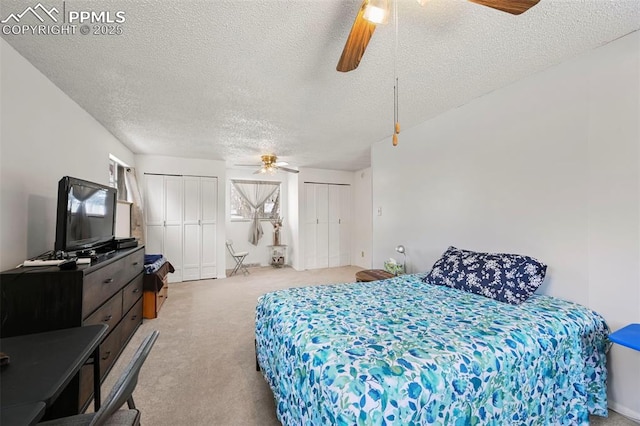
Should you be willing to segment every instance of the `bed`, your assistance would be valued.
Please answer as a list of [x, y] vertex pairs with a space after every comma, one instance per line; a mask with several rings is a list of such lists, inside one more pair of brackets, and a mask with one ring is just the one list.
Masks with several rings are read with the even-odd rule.
[[259, 366], [275, 397], [277, 416], [283, 425], [410, 425], [433, 424], [471, 425], [478, 424], [500, 425], [511, 424], [567, 425], [588, 424], [590, 414], [607, 416], [605, 352], [608, 344], [608, 328], [602, 317], [583, 306], [548, 296], [534, 294], [524, 303], [513, 305], [456, 289], [423, 282], [424, 274], [412, 274], [381, 281], [303, 287], [277, 291], [260, 296], [256, 310], [256, 355]]

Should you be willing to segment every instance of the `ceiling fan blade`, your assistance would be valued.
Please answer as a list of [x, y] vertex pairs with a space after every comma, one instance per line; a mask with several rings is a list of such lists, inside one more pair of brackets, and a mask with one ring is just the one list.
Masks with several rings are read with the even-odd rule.
[[516, 15], [518, 15], [526, 11], [537, 4], [538, 4], [539, 0], [468, 0], [474, 3], [486, 6], [502, 11]]
[[299, 171], [294, 169], [283, 167], [278, 166], [277, 169], [280, 170], [291, 173], [299, 173]]
[[352, 26], [351, 31], [348, 37], [336, 69], [341, 72], [348, 72], [357, 68], [368, 44], [376, 27], [374, 24], [366, 20], [363, 16], [368, 0], [364, 0]]
[[285, 166], [289, 165], [289, 163], [284, 161], [279, 161], [274, 164], [276, 166]]

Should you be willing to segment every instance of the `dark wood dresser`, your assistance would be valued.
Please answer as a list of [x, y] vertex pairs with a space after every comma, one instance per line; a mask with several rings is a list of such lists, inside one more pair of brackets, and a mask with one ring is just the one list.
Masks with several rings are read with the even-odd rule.
[[[0, 276], [1, 301], [0, 306], [0, 336], [4, 338], [14, 336], [101, 323], [108, 325], [109, 330], [100, 348], [100, 362], [101, 380], [103, 380], [142, 321], [142, 307], [144, 246], [121, 250], [106, 258], [90, 265], [79, 265], [77, 269], [64, 271], [56, 267], [40, 267], [18, 268], [2, 272]], [[85, 410], [91, 400], [93, 392], [93, 366], [85, 365], [46, 413], [45, 418], [53, 418], [71, 415]]]

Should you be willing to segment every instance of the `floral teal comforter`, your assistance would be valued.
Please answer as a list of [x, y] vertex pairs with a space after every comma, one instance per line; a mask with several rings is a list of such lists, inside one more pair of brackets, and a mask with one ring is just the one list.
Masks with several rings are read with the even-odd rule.
[[607, 416], [605, 351], [607, 344], [608, 327], [599, 315], [582, 306], [547, 296], [535, 295], [521, 305], [512, 305], [446, 287], [434, 286], [421, 282], [422, 275], [416, 273], [383, 281], [294, 288], [265, 294], [259, 300], [256, 312], [256, 340], [258, 361], [276, 399], [278, 419], [285, 425], [547, 425], [570, 425], [589, 424], [588, 413]]

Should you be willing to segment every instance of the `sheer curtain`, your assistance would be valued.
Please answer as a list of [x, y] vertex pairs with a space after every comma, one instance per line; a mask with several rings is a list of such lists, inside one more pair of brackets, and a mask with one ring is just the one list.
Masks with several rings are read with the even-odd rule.
[[258, 211], [268, 199], [279, 187], [279, 182], [249, 181], [232, 181], [232, 183], [239, 194], [243, 197], [251, 207], [253, 211], [253, 215], [252, 224], [250, 228], [249, 241], [252, 245], [257, 246], [259, 241], [262, 237], [263, 231], [258, 213]]
[[145, 239], [144, 236], [144, 217], [142, 207], [142, 200], [134, 168], [127, 168], [125, 175], [125, 182], [129, 199], [132, 203], [131, 210], [131, 219], [130, 223], [131, 231], [131, 236], [136, 238], [139, 240], [139, 244], [144, 244]]

